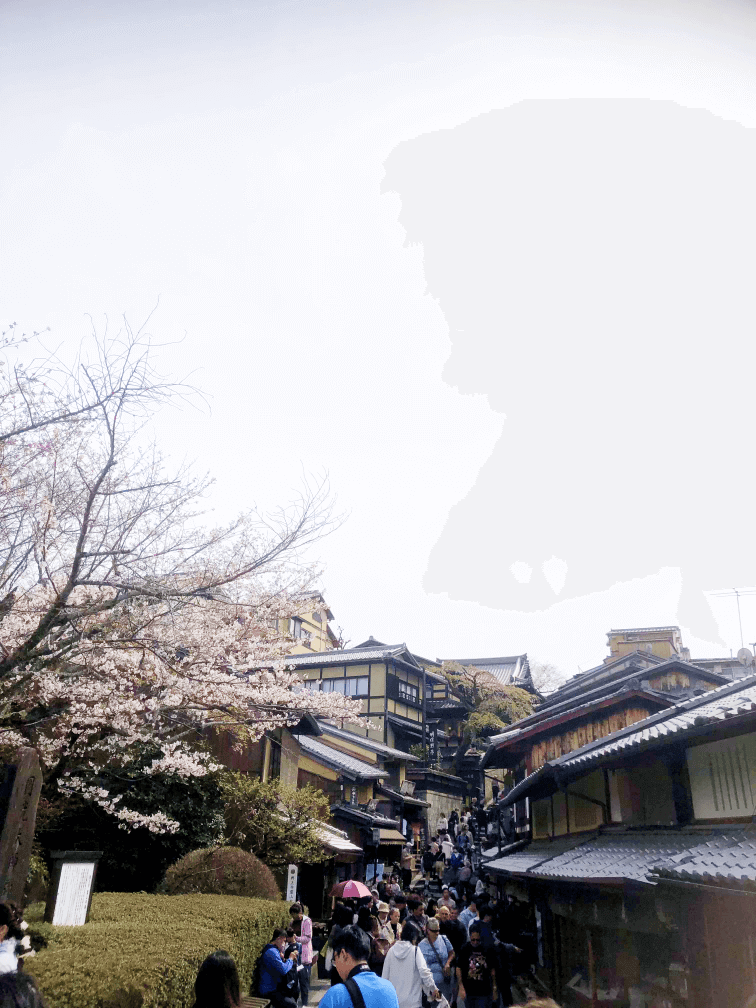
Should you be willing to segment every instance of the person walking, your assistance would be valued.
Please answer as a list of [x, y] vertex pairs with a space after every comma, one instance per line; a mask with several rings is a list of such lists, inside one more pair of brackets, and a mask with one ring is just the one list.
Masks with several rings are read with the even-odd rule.
[[440, 993], [424, 957], [417, 946], [423, 937], [422, 933], [412, 921], [407, 921], [402, 930], [400, 940], [390, 947], [384, 962], [383, 977], [393, 985], [402, 1008], [421, 1008], [423, 993], [435, 1000], [440, 999]]
[[387, 940], [391, 945], [396, 940], [396, 936], [390, 924], [389, 919], [390, 908], [387, 903], [382, 902], [378, 904], [377, 913], [377, 917], [380, 929], [380, 937]]
[[295, 903], [290, 906], [290, 912], [292, 919], [291, 924], [301, 948], [301, 957], [298, 968], [298, 976], [301, 998], [301, 1005], [305, 1008], [308, 1004], [313, 956], [312, 935], [313, 937], [312, 921], [304, 912], [303, 904]]
[[468, 907], [459, 914], [459, 920], [465, 927], [468, 932], [469, 930], [469, 926], [478, 918], [478, 901], [474, 897], [470, 901]]
[[411, 885], [412, 877], [412, 872], [414, 860], [412, 848], [412, 844], [407, 844], [402, 850], [400, 863], [401, 869], [402, 887], [406, 889]]
[[281, 929], [275, 929], [270, 943], [266, 944], [260, 959], [260, 974], [258, 995], [269, 999], [273, 1008], [296, 1008], [296, 1001], [286, 993], [286, 988], [291, 978], [290, 975], [292, 970], [296, 972], [297, 962], [297, 954], [295, 948], [285, 952], [287, 941], [286, 932]]
[[454, 949], [449, 940], [440, 933], [440, 920], [436, 918], [430, 918], [427, 926], [426, 937], [420, 942], [418, 947], [431, 971], [437, 988], [451, 1002], [452, 988], [452, 961], [454, 957]]
[[320, 1001], [320, 1008], [355, 1008], [356, 1003], [350, 990], [353, 984], [357, 989], [357, 993], [369, 1008], [400, 1008], [395, 988], [387, 979], [379, 977], [369, 968], [370, 940], [362, 930], [354, 926], [346, 926], [333, 939], [333, 962], [341, 981], [329, 989]]
[[193, 1008], [238, 1008], [241, 1004], [240, 982], [235, 961], [226, 950], [218, 950], [207, 957], [200, 966], [194, 985], [195, 997]]
[[457, 962], [456, 969], [458, 984], [458, 997], [464, 1000], [466, 1008], [492, 1008], [492, 1004], [498, 997], [496, 985], [496, 956], [494, 950], [484, 948], [478, 926], [472, 924], [468, 941], [461, 950]]

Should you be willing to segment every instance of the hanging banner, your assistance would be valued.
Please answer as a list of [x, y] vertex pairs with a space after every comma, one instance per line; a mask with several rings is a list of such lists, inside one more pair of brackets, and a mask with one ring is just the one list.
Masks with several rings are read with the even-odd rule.
[[287, 881], [286, 898], [289, 903], [294, 902], [296, 899], [298, 876], [298, 866], [294, 864], [289, 864], [288, 867]]

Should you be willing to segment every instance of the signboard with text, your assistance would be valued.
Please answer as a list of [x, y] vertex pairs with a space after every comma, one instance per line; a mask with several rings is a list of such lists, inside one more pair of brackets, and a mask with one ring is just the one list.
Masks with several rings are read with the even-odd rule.
[[296, 898], [298, 878], [298, 866], [294, 864], [288, 864], [287, 879], [286, 898], [289, 903], [294, 902]]
[[97, 864], [102, 855], [101, 851], [77, 851], [52, 851], [53, 869], [45, 916], [45, 920], [55, 925], [64, 926], [79, 926], [86, 923], [91, 903]]

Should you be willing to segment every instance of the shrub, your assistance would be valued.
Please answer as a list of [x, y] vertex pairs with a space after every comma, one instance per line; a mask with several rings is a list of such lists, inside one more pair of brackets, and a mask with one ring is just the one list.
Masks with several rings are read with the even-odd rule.
[[287, 904], [232, 896], [202, 895], [165, 896], [142, 893], [95, 893], [89, 923], [79, 927], [56, 927], [49, 947], [25, 962], [25, 969], [34, 976], [50, 1008], [190, 1008], [194, 1001], [193, 985], [200, 963], [212, 952], [223, 947], [236, 959], [243, 993], [249, 989], [256, 960], [275, 928], [284, 925], [289, 919]]
[[269, 900], [280, 900], [281, 896], [273, 874], [256, 856], [237, 847], [216, 847], [193, 851], [178, 861], [167, 870], [161, 890], [169, 895], [199, 893], [253, 897]]

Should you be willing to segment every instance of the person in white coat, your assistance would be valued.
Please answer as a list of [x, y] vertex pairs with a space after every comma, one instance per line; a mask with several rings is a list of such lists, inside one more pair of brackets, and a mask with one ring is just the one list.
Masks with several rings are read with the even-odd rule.
[[417, 946], [423, 936], [419, 928], [409, 921], [403, 927], [400, 939], [391, 946], [384, 961], [382, 977], [394, 986], [401, 1008], [421, 1008], [423, 992], [435, 1000], [439, 1000], [441, 996], [430, 970], [422, 953]]

